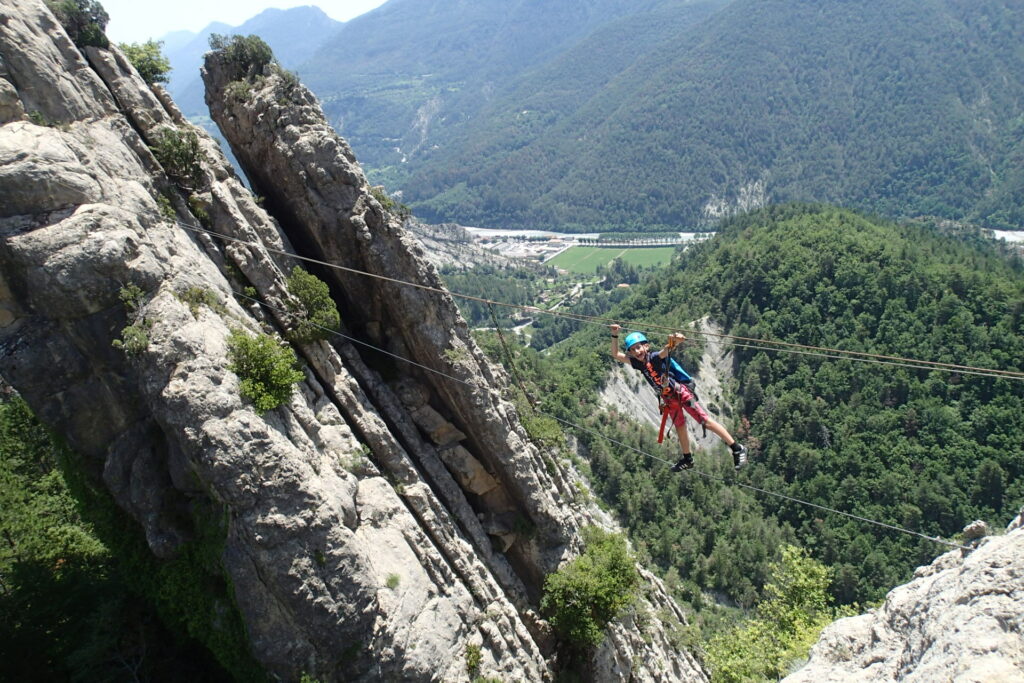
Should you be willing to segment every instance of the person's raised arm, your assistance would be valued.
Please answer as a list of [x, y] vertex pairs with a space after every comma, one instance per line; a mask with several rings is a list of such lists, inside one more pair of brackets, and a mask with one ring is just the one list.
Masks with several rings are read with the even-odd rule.
[[674, 333], [669, 336], [665, 346], [659, 351], [658, 355], [663, 359], [667, 357], [675, 346], [686, 341], [686, 337], [681, 333]]
[[614, 359], [622, 363], [629, 363], [628, 358], [621, 350], [619, 344], [619, 334], [621, 327], [616, 324], [611, 324], [611, 354]]

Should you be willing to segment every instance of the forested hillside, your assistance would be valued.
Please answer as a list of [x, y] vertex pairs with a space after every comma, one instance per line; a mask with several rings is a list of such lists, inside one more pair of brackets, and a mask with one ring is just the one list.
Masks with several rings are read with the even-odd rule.
[[[421, 219], [485, 226], [582, 230], [654, 231], [703, 228], [734, 212], [780, 201], [824, 201], [898, 217], [926, 215], [970, 220], [991, 228], [1022, 228], [1024, 216], [1024, 121], [1021, 117], [1024, 25], [1021, 12], [999, 0], [899, 0], [889, 3], [837, 0], [809, 3], [786, 0], [603, 0], [599, 3], [451, 2], [395, 0], [342, 25], [312, 7], [262, 13], [236, 30], [263, 36], [280, 60], [314, 89], [334, 127], [349, 140], [373, 180], [401, 193]], [[167, 47], [173, 64], [171, 90], [187, 116], [206, 113], [195, 72], [207, 38], [199, 35], [190, 45]]]
[[[788, 204], [729, 221], [715, 239], [689, 249], [680, 264], [649, 280], [612, 315], [616, 318], [672, 326], [709, 314], [737, 335], [1017, 371], [1024, 370], [1024, 276], [1020, 262], [967, 235], [942, 235], [934, 225], [897, 225], [838, 209]], [[711, 407], [752, 448], [752, 466], [737, 475], [740, 482], [930, 535], [952, 537], [976, 517], [1003, 526], [1024, 501], [1020, 444], [1024, 442], [1024, 381], [871, 364], [806, 355], [737, 348], [735, 358], [739, 386], [734, 407]], [[698, 454], [697, 469], [723, 481], [691, 473], [671, 475], [666, 466], [590, 433], [575, 434], [583, 441], [595, 493], [615, 509], [641, 549], [662, 569], [682, 579], [683, 596], [700, 603], [699, 590], [718, 590], [744, 605], [755, 601], [769, 561], [782, 541], [795, 539], [835, 570], [834, 596], [843, 603], [876, 600], [942, 549], [936, 543], [728, 485], [732, 464], [723, 452]], [[593, 326], [557, 348], [548, 358], [520, 349], [518, 361], [536, 380], [544, 411], [576, 421], [600, 433], [670, 460], [675, 458], [675, 442], [658, 449], [652, 432], [631, 426], [615, 413], [596, 416], [596, 385], [609, 369], [607, 330]]]
[[[315, 55], [297, 69], [305, 82], [316, 92], [331, 123], [358, 151], [360, 160], [391, 188], [428, 150], [460, 144], [466, 123], [474, 121], [483, 109], [524, 82], [526, 91], [562, 96], [576, 91], [585, 99], [628, 64], [656, 46], [652, 34], [664, 35], [658, 24], [667, 21], [675, 25], [691, 16], [706, 16], [706, 6], [721, 6], [728, 0], [640, 0], [635, 2], [554, 0], [540, 4], [521, 0], [479, 0], [471, 2], [392, 0], [376, 10], [350, 21]], [[599, 31], [600, 43], [552, 75], [544, 70], [546, 66]], [[520, 95], [512, 97], [514, 109], [522, 104]], [[551, 120], [539, 120], [530, 125], [549, 125]], [[653, 11], [658, 20], [642, 19]], [[539, 69], [534, 79], [524, 75]], [[629, 20], [641, 16], [640, 24]]]
[[[1021, 12], [1001, 1], [903, 0], [887, 3], [838, 1], [737, 0], [695, 27], [677, 18], [646, 32], [624, 22], [523, 79], [511, 95], [494, 101], [468, 127], [464, 137], [425, 151], [402, 168], [411, 177], [399, 183], [419, 216], [477, 225], [615, 227], [622, 229], [658, 229], [701, 224], [743, 202], [813, 200], [856, 206], [892, 216], [932, 215], [973, 219], [991, 227], [1022, 226], [1024, 123], [1019, 116], [1024, 64], [1019, 45], [1024, 35]], [[615, 49], [616, 41], [641, 42], [650, 48], [630, 59]], [[615, 59], [597, 58], [609, 48]]]

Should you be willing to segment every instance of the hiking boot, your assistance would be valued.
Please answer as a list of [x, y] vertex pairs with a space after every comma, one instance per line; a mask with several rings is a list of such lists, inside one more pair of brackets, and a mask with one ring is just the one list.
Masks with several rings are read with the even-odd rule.
[[685, 454], [671, 467], [671, 471], [675, 472], [679, 472], [686, 469], [690, 469], [694, 467], [694, 460], [692, 454]]
[[734, 467], [737, 471], [748, 464], [747, 448], [744, 445], [737, 442], [733, 444], [732, 449], [734, 463]]

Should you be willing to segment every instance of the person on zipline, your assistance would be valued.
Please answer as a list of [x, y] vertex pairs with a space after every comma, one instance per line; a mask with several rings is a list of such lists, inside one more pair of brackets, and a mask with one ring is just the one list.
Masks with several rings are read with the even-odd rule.
[[[650, 344], [641, 332], [631, 332], [624, 340], [625, 354], [620, 350], [618, 342], [620, 325], [611, 324], [611, 354], [613, 358], [640, 371], [659, 396], [663, 416], [662, 431], [667, 418], [671, 418], [677, 433], [683, 455], [671, 469], [676, 472], [694, 467], [686, 425], [684, 411], [706, 429], [716, 434], [732, 451], [735, 470], [747, 465], [747, 448], [733, 438], [724, 426], [712, 419], [698, 402], [691, 389], [672, 375], [670, 352], [678, 344], [687, 339], [682, 333], [671, 334], [665, 346], [658, 351], [651, 351]], [[660, 443], [663, 434], [658, 434]]]

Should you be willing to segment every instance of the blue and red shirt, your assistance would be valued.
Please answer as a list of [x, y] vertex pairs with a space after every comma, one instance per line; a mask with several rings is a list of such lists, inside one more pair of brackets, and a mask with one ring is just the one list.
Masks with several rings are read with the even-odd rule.
[[657, 351], [649, 351], [645, 360], [638, 360], [632, 355], [628, 356], [631, 366], [640, 371], [648, 382], [658, 394], [662, 393], [665, 387], [664, 383], [667, 377], [669, 390], [674, 393], [679, 385], [669, 372], [669, 357], [662, 358]]

